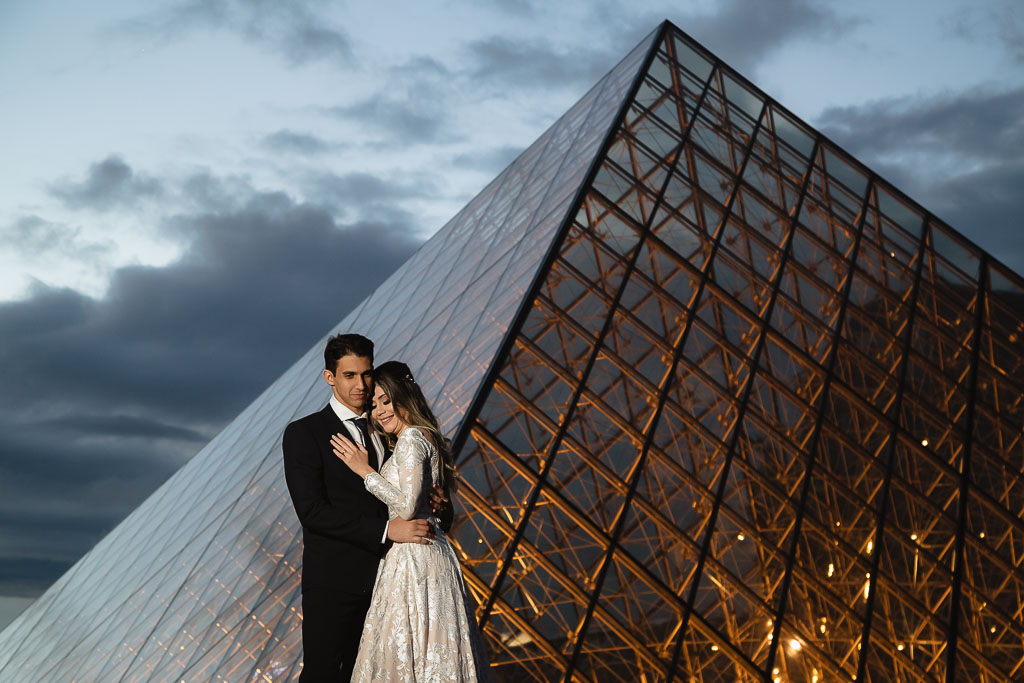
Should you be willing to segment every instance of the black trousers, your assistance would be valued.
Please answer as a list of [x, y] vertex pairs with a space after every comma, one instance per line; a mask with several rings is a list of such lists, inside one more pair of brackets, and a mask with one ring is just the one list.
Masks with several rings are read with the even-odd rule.
[[331, 587], [303, 590], [302, 599], [303, 620], [302, 625], [303, 667], [299, 679], [300, 683], [348, 683], [351, 678], [363, 625], [370, 602], [370, 595], [358, 596], [340, 593]]

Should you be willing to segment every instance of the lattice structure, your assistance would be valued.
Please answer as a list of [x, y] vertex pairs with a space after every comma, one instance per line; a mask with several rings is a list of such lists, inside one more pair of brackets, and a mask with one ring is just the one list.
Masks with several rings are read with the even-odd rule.
[[[331, 331], [358, 330], [377, 340], [379, 359], [399, 357], [412, 365], [456, 447], [462, 480], [455, 534], [498, 680], [748, 681], [996, 681], [1024, 678], [1024, 280], [869, 171], [668, 23], [646, 39], [372, 295]], [[290, 680], [299, 670], [298, 526], [282, 481], [279, 437], [287, 421], [322, 407], [328, 396], [319, 378], [321, 340], [234, 422], [0, 635], [0, 680]]]
[[1004, 680], [1024, 677], [1023, 393], [1024, 389], [1024, 287], [1020, 278], [905, 197], [672, 27], [657, 40], [596, 166], [475, 405], [462, 436], [463, 510], [458, 531], [497, 669], [512, 679], [733, 681], [738, 680]]

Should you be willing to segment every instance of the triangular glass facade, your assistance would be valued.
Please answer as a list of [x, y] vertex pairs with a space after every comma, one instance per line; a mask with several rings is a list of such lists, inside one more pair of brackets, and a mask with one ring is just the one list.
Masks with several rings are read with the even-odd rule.
[[[399, 357], [412, 364], [456, 446], [462, 481], [454, 532], [499, 680], [1002, 681], [1024, 676], [1024, 280], [889, 185], [666, 22], [641, 44], [338, 327], [374, 337], [380, 359]], [[289, 680], [300, 661], [297, 524], [282, 479], [279, 436], [288, 420], [322, 406], [320, 343], [0, 635], [0, 680]]]

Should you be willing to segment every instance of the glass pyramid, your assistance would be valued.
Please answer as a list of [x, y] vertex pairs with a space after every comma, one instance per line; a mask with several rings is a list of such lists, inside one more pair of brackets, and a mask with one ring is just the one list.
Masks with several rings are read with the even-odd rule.
[[[1024, 677], [1024, 280], [910, 200], [667, 22], [648, 37], [333, 331], [361, 331], [377, 341], [379, 360], [398, 357], [411, 363], [456, 447], [462, 480], [454, 532], [498, 680], [691, 681], [999, 681]], [[322, 339], [202, 451], [0, 634], [0, 680], [289, 680], [301, 661], [297, 524], [282, 479], [279, 438], [287, 421], [322, 407], [327, 395], [319, 376]]]

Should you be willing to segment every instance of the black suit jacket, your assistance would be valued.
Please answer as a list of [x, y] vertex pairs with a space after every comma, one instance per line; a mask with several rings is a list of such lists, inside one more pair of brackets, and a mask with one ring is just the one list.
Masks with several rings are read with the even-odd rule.
[[[386, 549], [382, 541], [387, 521], [387, 507], [365, 489], [363, 479], [350, 470], [333, 452], [330, 442], [332, 434], [340, 433], [347, 438], [349, 433], [329, 404], [324, 409], [287, 425], [283, 439], [284, 472], [288, 489], [303, 531], [302, 589], [329, 588], [354, 595], [369, 595], [372, 591], [379, 560]], [[383, 459], [385, 454], [378, 452], [378, 458]]]

